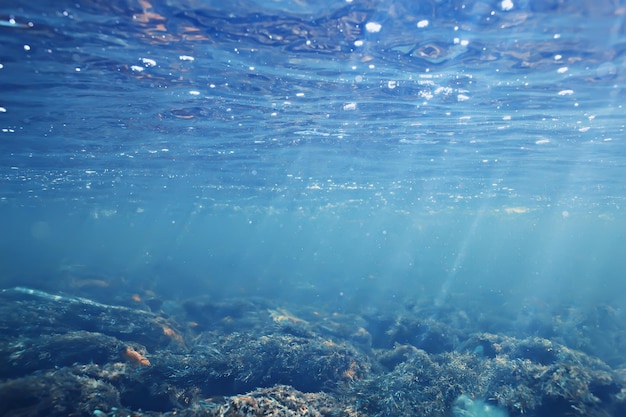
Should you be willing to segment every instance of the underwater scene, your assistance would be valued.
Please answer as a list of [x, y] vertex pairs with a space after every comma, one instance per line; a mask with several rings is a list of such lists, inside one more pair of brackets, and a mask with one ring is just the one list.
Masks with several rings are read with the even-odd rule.
[[420, 417], [626, 417], [626, 196], [626, 0], [37, 0], [0, 2], [0, 416]]

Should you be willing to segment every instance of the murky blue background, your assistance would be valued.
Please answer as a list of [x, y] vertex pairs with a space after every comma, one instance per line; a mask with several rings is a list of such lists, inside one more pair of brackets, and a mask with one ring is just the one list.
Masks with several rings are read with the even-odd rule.
[[88, 286], [110, 292], [132, 287], [175, 299], [193, 296], [267, 296], [353, 309], [376, 308], [417, 299], [440, 303], [454, 295], [459, 310], [478, 303], [488, 312], [534, 311], [552, 303], [607, 306], [621, 318], [626, 266], [624, 203], [626, 195], [626, 149], [624, 144], [625, 32], [626, 3], [613, 1], [426, 1], [142, 1], [78, 1], [3, 2], [0, 6], [0, 283], [71, 292]]

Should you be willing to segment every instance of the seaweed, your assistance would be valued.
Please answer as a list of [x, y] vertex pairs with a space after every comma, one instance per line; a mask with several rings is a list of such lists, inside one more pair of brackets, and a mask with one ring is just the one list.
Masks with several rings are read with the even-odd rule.
[[442, 309], [437, 316], [422, 306], [414, 305], [408, 310], [360, 315], [314, 309], [308, 306], [282, 306], [266, 301], [236, 300], [215, 302], [195, 300], [181, 304], [187, 308], [173, 308], [177, 315], [98, 303], [84, 298], [57, 295], [21, 288], [0, 291], [1, 329], [23, 329], [0, 334], [0, 397], [7, 399], [0, 404], [0, 415], [93, 416], [143, 415], [148, 416], [347, 416], [376, 417], [406, 415], [429, 417], [471, 416], [592, 417], [620, 416], [626, 414], [626, 390], [623, 374], [596, 357], [552, 340], [536, 336], [521, 337], [477, 331], [469, 325], [470, 313]]

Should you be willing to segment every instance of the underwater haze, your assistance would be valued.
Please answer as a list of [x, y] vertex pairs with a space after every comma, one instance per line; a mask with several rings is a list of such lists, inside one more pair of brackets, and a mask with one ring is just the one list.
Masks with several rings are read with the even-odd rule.
[[0, 284], [69, 293], [91, 288], [102, 294], [116, 294], [131, 288], [173, 299], [193, 297], [269, 297], [351, 311], [384, 309], [415, 302], [440, 306], [453, 299], [455, 308], [480, 308], [495, 318], [501, 314], [516, 320], [552, 304], [602, 306], [623, 319], [626, 261], [626, 181], [625, 109], [626, 85], [626, 4], [622, 1], [537, 1], [287, 0], [223, 1], [177, 0], [43, 1], [2, 2], [0, 6]]

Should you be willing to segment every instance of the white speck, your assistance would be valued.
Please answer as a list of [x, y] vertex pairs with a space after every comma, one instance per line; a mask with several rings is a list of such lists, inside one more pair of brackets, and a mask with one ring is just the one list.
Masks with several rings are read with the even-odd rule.
[[193, 91], [189, 91], [190, 96], [191, 95], [195, 95], [196, 96], [200, 95], [200, 92], [196, 90], [191, 90]]
[[580, 127], [582, 128], [578, 129], [578, 131], [583, 133], [589, 131], [590, 129], [590, 127], [586, 126], [584, 127]]
[[469, 96], [463, 94], [459, 94], [457, 97], [457, 100], [460, 101], [464, 101], [469, 100]]
[[512, 119], [511, 115], [506, 115], [502, 117], [502, 120], [505, 121], [510, 121]]
[[146, 58], [141, 58], [141, 62], [147, 67], [151, 67], [156, 66], [156, 61], [152, 59]]
[[295, 96], [300, 97], [304, 97], [305, 94], [303, 92], [299, 92], [295, 94], [297, 95]]
[[500, 4], [502, 10], [504, 11], [508, 11], [514, 8], [514, 3], [510, 0], [503, 0]]
[[417, 22], [417, 27], [420, 28], [424, 28], [428, 27], [429, 23], [429, 21], [425, 19]]
[[562, 74], [568, 71], [568, 67], [562, 67], [557, 70], [558, 73]]
[[558, 39], [562, 36], [559, 34], [554, 34], [553, 38], [556, 39]]
[[378, 23], [374, 22], [368, 22], [365, 26], [367, 32], [371, 33], [375, 33], [380, 32], [381, 28], [382, 30], [382, 25]]
[[191, 56], [184, 55], [180, 55], [182, 56], [179, 56], [179, 60], [184, 61], [194, 61], [195, 58]]
[[344, 104], [343, 109], [347, 111], [356, 110], [357, 106], [358, 105], [354, 102], [350, 102], [352, 103], [348, 103]]
[[554, 56], [554, 60], [560, 60], [562, 59], [562, 55], [558, 54]]
[[255, 69], [255, 67], [254, 66], [250, 66], [249, 69], [250, 71], [254, 71]]
[[565, 211], [561, 211], [563, 212], [561, 213], [563, 218], [567, 218], [571, 215], [570, 214], [567, 210], [563, 210]]
[[94, 170], [86, 170], [85, 173], [88, 174], [94, 174], [97, 172]]
[[3, 69], [3, 64], [0, 63], [0, 69]]
[[0, 113], [5, 113], [7, 112], [6, 108], [2, 107], [0, 107]]
[[139, 207], [136, 209], [136, 213], [139, 214], [143, 213], [145, 210], [143, 208]]
[[540, 145], [549, 143], [551, 141], [548, 139], [540, 139], [536, 141], [535, 140], [535, 144]]
[[418, 93], [418, 95], [420, 98], [424, 98], [425, 100], [429, 100], [433, 98], [435, 96], [429, 91], [423, 90]]
[[214, 88], [217, 86], [214, 84], [209, 84], [209, 87], [213, 89]]
[[571, 95], [575, 92], [573, 90], [569, 89], [567, 90], [563, 90], [558, 92], [558, 95], [561, 96]]
[[31, 47], [28, 45], [24, 45], [23, 48], [25, 51], [30, 51]]
[[81, 68], [77, 67], [75, 68], [75, 72], [80, 72], [81, 70]]
[[354, 42], [354, 46], [359, 47], [363, 46], [364, 42], [363, 40], [357, 40]]
[[144, 71], [144, 68], [139, 66], [133, 65], [132, 67], [131, 65], [131, 70], [136, 72], [140, 72]]
[[387, 87], [390, 89], [395, 89], [397, 86], [397, 81], [391, 80], [389, 82], [388, 80]]

